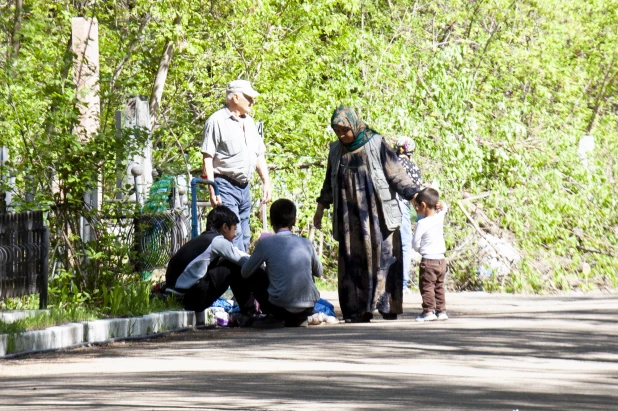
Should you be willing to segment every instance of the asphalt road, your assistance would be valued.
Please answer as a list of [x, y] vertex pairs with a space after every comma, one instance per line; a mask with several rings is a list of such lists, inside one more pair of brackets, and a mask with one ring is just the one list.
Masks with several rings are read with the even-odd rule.
[[[0, 409], [21, 410], [61, 409], [72, 410], [113, 410], [122, 409], [161, 410], [506, 410], [618, 410], [618, 294], [573, 294], [558, 296], [520, 296], [477, 293], [447, 294], [450, 321], [420, 324], [413, 321], [420, 308], [420, 296], [406, 296], [405, 314], [397, 321], [374, 321], [369, 324], [345, 324], [314, 326], [304, 329], [255, 330], [251, 329], [211, 329], [172, 334], [161, 338], [121, 343], [0, 360]], [[337, 303], [336, 293], [322, 293], [330, 302]]]

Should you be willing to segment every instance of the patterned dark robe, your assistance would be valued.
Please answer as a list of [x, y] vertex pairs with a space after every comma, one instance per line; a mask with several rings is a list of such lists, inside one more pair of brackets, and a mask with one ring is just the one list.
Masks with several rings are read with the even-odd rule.
[[[377, 193], [374, 189], [367, 155], [364, 146], [354, 152], [342, 154], [337, 178], [338, 184], [337, 190], [339, 209], [332, 212], [338, 213], [339, 223], [339, 250], [338, 283], [339, 300], [344, 319], [352, 319], [377, 310], [383, 314], [402, 314], [403, 282], [403, 273], [401, 239], [399, 230], [390, 231], [385, 227], [383, 215]], [[384, 173], [391, 187], [404, 198], [411, 198], [419, 189], [410, 179], [401, 165], [394, 151], [382, 141], [380, 152]], [[333, 202], [333, 196], [330, 176], [332, 167], [329, 162], [324, 183], [317, 202], [329, 207]], [[379, 134], [372, 138], [382, 138]]]

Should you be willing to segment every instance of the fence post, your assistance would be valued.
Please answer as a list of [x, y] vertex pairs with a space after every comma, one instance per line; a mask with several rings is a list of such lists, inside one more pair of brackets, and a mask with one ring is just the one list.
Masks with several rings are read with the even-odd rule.
[[[5, 165], [8, 160], [8, 147], [2, 146], [0, 149], [0, 181], [5, 181]], [[6, 213], [10, 204], [11, 200], [9, 191], [2, 191], [0, 194], [0, 213]], [[10, 175], [9, 177], [9, 185], [10, 183]]]
[[42, 260], [40, 278], [39, 288], [40, 296], [39, 309], [46, 309], [48, 302], [48, 283], [49, 259], [48, 261], [49, 253], [49, 228], [44, 225], [42, 233], [42, 246], [43, 250], [41, 256]]

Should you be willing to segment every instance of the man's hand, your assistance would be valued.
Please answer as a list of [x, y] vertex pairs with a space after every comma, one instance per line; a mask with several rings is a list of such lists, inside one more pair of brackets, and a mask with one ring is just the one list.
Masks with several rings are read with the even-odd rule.
[[324, 210], [322, 205], [318, 203], [318, 206], [314, 215], [313, 220], [313, 224], [316, 229], [321, 229], [321, 223], [323, 216]]
[[209, 185], [210, 201], [213, 208], [215, 208], [223, 204], [220, 196], [215, 195], [215, 192], [214, 187]]
[[264, 204], [269, 203], [272, 199], [272, 190], [269, 182], [265, 182], [267, 183], [263, 183], [262, 194], [262, 203]]

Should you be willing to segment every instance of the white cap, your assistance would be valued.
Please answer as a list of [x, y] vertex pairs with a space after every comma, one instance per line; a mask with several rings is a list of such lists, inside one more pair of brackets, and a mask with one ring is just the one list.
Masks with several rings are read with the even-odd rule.
[[229, 83], [228, 83], [226, 91], [228, 93], [242, 93], [252, 98], [258, 97], [259, 93], [253, 89], [250, 82], [246, 80], [235, 80]]

